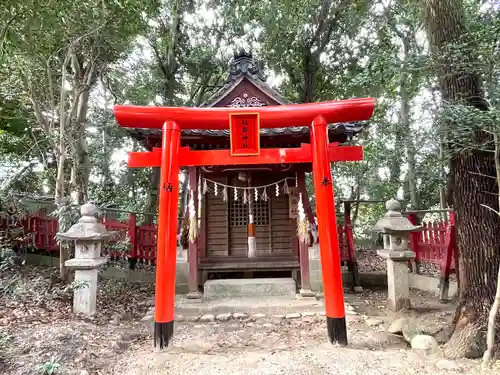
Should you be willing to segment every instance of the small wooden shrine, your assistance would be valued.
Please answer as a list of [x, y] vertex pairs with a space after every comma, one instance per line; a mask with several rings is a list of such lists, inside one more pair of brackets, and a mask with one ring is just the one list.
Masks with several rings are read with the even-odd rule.
[[[312, 163], [296, 163], [298, 164], [237, 165], [189, 167], [189, 182], [191, 194], [191, 209], [199, 213], [198, 239], [191, 244], [188, 255], [190, 274], [190, 292], [194, 295], [207, 279], [214, 277], [249, 277], [291, 276], [304, 287], [308, 285], [308, 259], [300, 258], [297, 225], [300, 206], [314, 230], [315, 226], [315, 215], [312, 211], [305, 185], [305, 174], [312, 171]], [[258, 107], [292, 104], [267, 84], [261, 63], [254, 60], [251, 53], [239, 52], [234, 55], [225, 84], [201, 106], [206, 107]], [[310, 143], [310, 132], [308, 127], [260, 128], [260, 148], [298, 148], [305, 143]], [[213, 130], [181, 129], [181, 146], [188, 146], [192, 150], [231, 149], [230, 130]], [[328, 142], [346, 143], [363, 128], [357, 123], [339, 123], [328, 126]], [[129, 128], [129, 132], [150, 150], [161, 145], [161, 130]]]

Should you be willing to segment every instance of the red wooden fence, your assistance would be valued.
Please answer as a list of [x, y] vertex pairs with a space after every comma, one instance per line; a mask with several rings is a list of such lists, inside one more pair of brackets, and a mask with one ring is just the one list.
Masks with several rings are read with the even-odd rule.
[[[416, 263], [429, 263], [438, 266], [443, 280], [447, 280], [455, 267], [455, 229], [453, 213], [449, 212], [449, 219], [436, 222], [423, 222], [423, 231], [411, 234], [410, 247], [416, 254]], [[130, 213], [127, 221], [119, 221], [115, 219], [102, 219], [108, 230], [117, 232], [116, 236], [103, 253], [113, 259], [124, 259], [131, 258], [143, 262], [154, 264], [156, 249], [156, 225], [137, 225], [136, 213]], [[28, 235], [23, 244], [54, 253], [59, 251], [55, 236], [58, 230], [58, 224], [57, 219], [43, 215], [32, 215], [17, 223], [9, 223], [24, 227]], [[338, 225], [338, 231], [341, 261], [346, 262], [350, 271], [357, 275], [357, 269], [356, 252], [352, 224], [346, 221], [346, 225]], [[418, 212], [408, 212], [408, 217], [412, 223], [417, 223], [417, 215], [434, 211], [420, 211]], [[114, 249], [113, 244], [122, 243], [128, 238], [129, 248], [122, 251]], [[5, 220], [0, 219], [0, 231], [8, 224]]]
[[[454, 213], [450, 211], [447, 219], [438, 221], [430, 221], [421, 223], [423, 230], [412, 234], [410, 238], [410, 248], [416, 253], [416, 257], [415, 261], [418, 263], [423, 262], [434, 264], [443, 269], [448, 268], [451, 270], [455, 270], [455, 259], [456, 253]], [[417, 224], [417, 214], [413, 212], [408, 212], [408, 218], [413, 224]]]
[[425, 263], [434, 265], [438, 267], [440, 275], [440, 299], [446, 299], [447, 297], [450, 276], [453, 272], [458, 275], [458, 270], [456, 265], [457, 253], [454, 213], [449, 210], [440, 210], [430, 211], [413, 211], [408, 212], [408, 219], [414, 224], [418, 223], [417, 215], [421, 214], [437, 212], [447, 214], [447, 218], [437, 221], [430, 221], [421, 223], [424, 229], [420, 232], [412, 233], [410, 239], [410, 248], [416, 253], [414, 272], [418, 273], [420, 264]]
[[[127, 221], [119, 221], [113, 218], [109, 219], [103, 217], [102, 222], [109, 231], [117, 232], [104, 253], [114, 259], [119, 259], [134, 258], [140, 261], [154, 263], [156, 252], [156, 225], [137, 225], [136, 214], [131, 212]], [[58, 219], [43, 215], [33, 214], [16, 224], [23, 227], [28, 235], [24, 244], [40, 250], [44, 250], [51, 253], [57, 253], [59, 250], [55, 236], [58, 230]], [[339, 225], [338, 230], [341, 260], [349, 262], [355, 262], [355, 250], [352, 226], [349, 224], [345, 226]], [[113, 245], [126, 242], [128, 236], [129, 251], [125, 251], [113, 250]], [[6, 226], [7, 222], [0, 219], [0, 230]]]
[[[105, 251], [105, 254], [115, 259], [132, 257], [147, 261], [153, 261], [155, 257], [156, 243], [156, 225], [136, 225], [136, 213], [130, 213], [128, 221], [123, 222], [115, 219], [110, 219], [102, 218], [103, 223], [109, 231], [114, 231], [116, 234]], [[58, 231], [58, 222], [57, 218], [50, 217], [43, 215], [33, 214], [18, 222], [9, 222], [5, 219], [0, 219], [0, 231], [5, 230], [7, 226], [24, 228], [25, 238], [20, 245], [24, 245], [51, 253], [57, 253], [59, 249], [55, 236]], [[125, 252], [113, 250], [113, 245], [125, 241], [128, 235], [130, 250]]]

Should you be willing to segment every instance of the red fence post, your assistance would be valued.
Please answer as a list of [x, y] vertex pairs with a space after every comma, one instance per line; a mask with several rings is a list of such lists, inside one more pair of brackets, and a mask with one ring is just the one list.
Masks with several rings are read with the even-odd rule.
[[[408, 261], [413, 273], [419, 274], [420, 254], [418, 236], [421, 235], [419, 231], [410, 233], [409, 244], [411, 250], [415, 253], [415, 257], [414, 261]], [[410, 213], [408, 216], [408, 220], [414, 225], [418, 225], [418, 219], [416, 214]]]
[[[450, 219], [447, 227], [445, 255], [442, 263], [440, 269], [439, 299], [442, 301], [447, 299], [448, 295], [449, 287], [449, 279], [451, 271], [452, 259], [458, 260], [458, 256], [456, 254], [456, 236], [454, 218], [454, 213], [450, 211]], [[458, 267], [456, 267], [456, 272], [458, 275]]]
[[344, 202], [344, 217], [345, 225], [344, 232], [345, 230], [346, 243], [348, 259], [348, 270], [352, 272], [353, 280], [353, 290], [356, 292], [362, 292], [356, 255], [355, 243], [354, 240], [353, 229], [351, 221], [351, 209], [350, 203]]
[[129, 264], [129, 269], [134, 270], [137, 263], [137, 235], [136, 216], [135, 212], [129, 215], [128, 230], [128, 235], [130, 243], [131, 248], [130, 249], [130, 254], [128, 258]]

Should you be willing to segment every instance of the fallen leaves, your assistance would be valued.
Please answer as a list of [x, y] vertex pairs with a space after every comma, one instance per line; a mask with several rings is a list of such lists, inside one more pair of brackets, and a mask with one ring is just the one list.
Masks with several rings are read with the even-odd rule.
[[147, 283], [132, 283], [125, 280], [100, 280], [97, 301], [97, 314], [92, 317], [79, 316], [72, 313], [72, 288], [53, 277], [58, 273], [54, 267], [22, 266], [0, 271], [0, 291], [4, 285], [12, 284], [8, 292], [0, 293], [0, 372], [15, 375], [36, 373], [38, 367], [48, 363], [59, 364], [56, 374], [80, 374], [83, 370], [91, 374], [105, 374], [109, 364], [120, 360], [120, 354], [132, 345], [150, 338], [149, 328], [137, 323], [149, 308], [143, 301], [150, 300], [154, 294], [154, 285]]
[[[357, 256], [358, 266], [359, 272], [383, 272], [385, 273], [387, 269], [386, 260], [377, 255], [376, 250], [363, 250], [358, 252]], [[421, 263], [419, 266], [419, 274], [426, 276], [435, 277], [440, 278], [440, 271], [439, 266], [434, 264], [428, 263]], [[456, 276], [453, 272], [450, 276], [450, 281], [456, 281]]]

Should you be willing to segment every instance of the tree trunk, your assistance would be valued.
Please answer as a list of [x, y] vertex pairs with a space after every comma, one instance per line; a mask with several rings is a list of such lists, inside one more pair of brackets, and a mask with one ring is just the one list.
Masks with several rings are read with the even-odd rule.
[[302, 94], [300, 99], [302, 103], [310, 103], [315, 101], [316, 95], [316, 82], [317, 78], [318, 66], [317, 58], [311, 51], [310, 46], [306, 46], [308, 47], [304, 47], [303, 62], [304, 67], [303, 74], [303, 89]]
[[76, 167], [75, 172], [75, 188], [78, 195], [78, 200], [81, 204], [85, 203], [88, 199], [88, 189], [90, 173], [90, 161], [87, 142], [84, 131], [84, 124], [79, 124], [80, 130], [79, 128], [78, 134], [80, 135], [79, 139], [75, 140], [75, 154], [74, 163]]
[[176, 75], [179, 69], [178, 57], [179, 41], [181, 34], [181, 28], [183, 12], [181, 8], [182, 2], [179, 0], [175, 0], [170, 10], [170, 24], [162, 29], [164, 34], [159, 37], [163, 40], [159, 44], [156, 39], [151, 39], [151, 44], [153, 48], [158, 66], [162, 74], [163, 78], [162, 96], [164, 105], [173, 106], [175, 101]]
[[[410, 52], [410, 45], [406, 35], [403, 39], [404, 53], [404, 57], [402, 71], [400, 77], [400, 96], [401, 106], [399, 120], [400, 118], [400, 127], [403, 131], [408, 167], [407, 176], [409, 196], [412, 210], [418, 210], [420, 206], [418, 198], [416, 180], [416, 166], [415, 155], [416, 153], [413, 141], [414, 134], [411, 130], [410, 111], [410, 94], [408, 88], [408, 78], [407, 64]], [[400, 150], [396, 149], [397, 153]]]
[[[160, 181], [160, 167], [153, 167], [151, 175], [151, 185], [149, 189], [148, 194], [146, 198], [145, 212], [149, 212], [152, 213], [157, 212], [158, 206], [158, 196]], [[154, 217], [151, 215], [145, 215], [144, 224], [151, 225], [154, 221]]]
[[[495, 194], [497, 194], [495, 180], [489, 177], [494, 173], [493, 159], [488, 153], [474, 152], [467, 155], [455, 155], [452, 160], [453, 186], [452, 195], [456, 219], [456, 229], [459, 254], [459, 266], [460, 288], [459, 305], [457, 309], [457, 317], [454, 333], [445, 348], [447, 355], [451, 357], [480, 357], [484, 351], [486, 342], [485, 333], [489, 310], [493, 302], [496, 288], [496, 276], [500, 259], [497, 255], [500, 251], [496, 233], [500, 225], [500, 221], [497, 215], [484, 207], [485, 205], [498, 210]], [[470, 173], [475, 170], [485, 176]]]
[[401, 182], [400, 178], [401, 174], [401, 166], [403, 162], [402, 157], [404, 150], [404, 136], [399, 124], [397, 124], [394, 130], [395, 134], [395, 145], [393, 154], [391, 158], [390, 165], [390, 180], [389, 178], [390, 186], [390, 195], [393, 197], [397, 197], [398, 191], [401, 186]]
[[[439, 201], [440, 209], [444, 209], [448, 207], [452, 207], [451, 194], [450, 196], [449, 187], [451, 186], [450, 181], [450, 174], [447, 175], [445, 168], [450, 165], [446, 156], [446, 139], [445, 128], [443, 128], [443, 124], [440, 122], [436, 125], [438, 126], [439, 142]], [[433, 87], [431, 90], [432, 98], [434, 105], [436, 109], [440, 107], [440, 102], [436, 95], [436, 91]], [[433, 86], [432, 82], [428, 82], [428, 86], [431, 87]]]
[[[496, 289], [496, 278], [500, 261], [500, 246], [497, 233], [500, 223], [499, 216], [484, 206], [498, 210], [497, 195], [498, 191], [495, 179], [495, 165], [493, 153], [478, 150], [466, 151], [450, 148], [451, 156], [452, 199], [456, 216], [456, 226], [459, 257], [460, 293], [453, 334], [445, 348], [446, 355], [450, 357], [480, 357], [486, 348], [486, 329], [489, 311], [493, 303]], [[479, 61], [473, 50], [466, 50], [459, 54], [447, 52], [450, 45], [463, 43], [468, 34], [464, 8], [461, 0], [421, 0], [431, 51], [437, 60], [439, 82], [443, 101], [452, 105], [458, 103], [469, 105], [484, 110], [488, 109], [484, 102], [484, 95], [480, 78], [472, 69], [471, 61]], [[469, 141], [469, 146], [476, 141], [479, 149], [492, 140], [490, 135], [484, 134], [475, 134]], [[446, 124], [447, 139], [452, 141], [456, 125], [450, 122]]]
[[[55, 203], [59, 212], [62, 207], [65, 194], [65, 171], [66, 149], [65, 133], [66, 131], [66, 112], [65, 105], [67, 92], [64, 86], [66, 84], [67, 70], [67, 66], [70, 60], [70, 54], [68, 52], [61, 68], [62, 73], [59, 103], [59, 140], [58, 147], [53, 151], [57, 157], [57, 174], [55, 184], [55, 195], [54, 197]], [[69, 258], [67, 247], [59, 243], [59, 276], [62, 281], [68, 281], [68, 271], [65, 265], [65, 261]], [[62, 226], [62, 221], [59, 213], [58, 218], [58, 223], [60, 229]]]
[[360, 200], [361, 190], [361, 178], [359, 178], [359, 174], [357, 177], [356, 175], [355, 195], [355, 200], [357, 201], [354, 206], [354, 211], [352, 219], [352, 224], [355, 225], [359, 214], [359, 210], [360, 204], [358, 201]]
[[[500, 267], [499, 269], [497, 279], [497, 285], [493, 304], [489, 313], [486, 339], [487, 347], [483, 355], [483, 361], [482, 365], [486, 367], [490, 365], [494, 355], [495, 345], [497, 316], [500, 305]], [[500, 186], [500, 144], [499, 135], [495, 132], [494, 137], [495, 152], [494, 152], [496, 176], [497, 185]], [[497, 199], [500, 201], [500, 194]]]
[[446, 185], [447, 178], [445, 170], [445, 166], [446, 162], [445, 157], [445, 141], [443, 136], [440, 136], [439, 153], [440, 166], [439, 167], [439, 195], [440, 209], [444, 209], [448, 206], [447, 202]]
[[95, 65], [92, 63], [84, 70], [82, 65], [81, 72], [84, 74], [80, 77], [76, 71], [73, 78], [80, 81], [74, 85], [74, 95], [79, 97], [75, 100], [73, 105], [77, 104], [75, 120], [73, 124], [73, 139], [74, 143], [73, 148], [74, 181], [72, 181], [72, 185], [75, 190], [75, 200], [78, 204], [82, 204], [88, 200], [88, 188], [90, 173], [90, 160], [88, 150], [88, 146], [85, 131], [90, 95], [90, 88], [95, 80], [96, 74]]
[[[134, 203], [136, 200], [137, 191], [136, 182], [135, 172], [133, 168], [127, 168], [127, 186], [129, 186], [131, 198]], [[138, 142], [134, 138], [132, 148], [132, 152], [137, 152], [138, 150]]]

